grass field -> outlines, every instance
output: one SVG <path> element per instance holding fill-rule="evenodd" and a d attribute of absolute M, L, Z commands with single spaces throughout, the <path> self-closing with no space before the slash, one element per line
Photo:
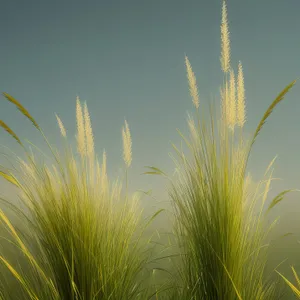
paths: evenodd
<path fill-rule="evenodd" d="M 220 104 L 212 103 L 208 112 L 202 109 L 195 76 L 189 58 L 185 56 L 186 69 L 189 88 L 195 111 L 188 119 L 189 136 L 185 136 L 178 130 L 183 142 L 180 148 L 174 145 L 175 176 L 169 176 L 157 167 L 149 166 L 144 174 L 165 176 L 169 182 L 169 195 L 173 208 L 174 227 L 164 244 L 159 243 L 160 233 L 144 234 L 156 217 L 164 212 L 160 209 L 148 219 L 144 219 L 139 202 L 142 193 L 128 194 L 128 171 L 132 162 L 132 142 L 129 126 L 126 120 L 122 129 L 124 172 L 124 177 L 112 181 L 107 174 L 107 160 L 105 150 L 101 155 L 101 159 L 95 154 L 94 137 L 89 112 L 86 104 L 76 99 L 77 150 L 72 149 L 68 135 L 61 119 L 56 115 L 64 150 L 60 151 L 50 144 L 43 131 L 29 112 L 19 101 L 7 93 L 3 93 L 5 99 L 18 108 L 21 114 L 26 117 L 39 132 L 47 144 L 52 156 L 48 157 L 33 145 L 27 146 L 7 124 L 0 120 L 0 125 L 24 151 L 24 158 L 8 153 L 12 168 L 0 169 L 0 175 L 15 188 L 15 194 L 19 201 L 17 205 L 5 198 L 1 198 L 2 204 L 0 215 L 2 235 L 0 254 L 0 298 L 5 300 L 16 299 L 46 299 L 119 300 L 136 299 L 259 300 L 284 299 L 282 284 L 286 283 L 300 299 L 300 281 L 294 268 L 293 272 L 299 289 L 275 269 L 270 275 L 266 272 L 268 245 L 265 239 L 277 220 L 266 228 L 264 221 L 266 209 L 265 205 L 271 185 L 275 159 L 271 160 L 261 181 L 251 189 L 247 165 L 251 150 L 266 122 L 276 106 L 283 100 L 296 81 L 291 82 L 278 95 L 263 115 L 251 139 L 245 138 L 246 107 L 243 68 L 240 61 L 235 72 L 230 55 L 230 41 L 226 5 L 223 1 L 221 23 L 221 67 L 224 77 L 220 90 Z M 268 209 L 272 209 L 290 190 L 285 190 L 273 199 Z"/>

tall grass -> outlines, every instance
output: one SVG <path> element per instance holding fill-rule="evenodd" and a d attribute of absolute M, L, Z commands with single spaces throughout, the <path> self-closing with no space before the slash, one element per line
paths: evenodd
<path fill-rule="evenodd" d="M 20 217 L 27 231 L 23 228 L 20 234 L 1 209 L 0 220 L 6 226 L 13 238 L 11 242 L 20 250 L 29 263 L 31 277 L 4 256 L 0 256 L 0 261 L 20 284 L 23 290 L 23 299 L 146 299 L 145 287 L 142 280 L 144 269 L 149 258 L 145 243 L 141 246 L 140 240 L 143 230 L 147 224 L 141 222 L 141 211 L 138 205 L 138 194 L 128 197 L 127 188 L 127 168 L 126 172 L 126 190 L 125 194 L 120 180 L 111 183 L 107 175 L 106 152 L 103 152 L 102 162 L 95 156 L 93 132 L 87 105 L 82 106 L 78 97 L 76 105 L 77 135 L 77 149 L 79 159 L 68 144 L 66 130 L 60 118 L 56 115 L 65 148 L 62 155 L 51 146 L 40 127 L 26 109 L 13 97 L 4 93 L 6 99 L 16 105 L 41 133 L 49 147 L 54 159 L 53 164 L 39 162 L 33 154 L 28 151 L 21 140 L 8 125 L 1 121 L 0 125 L 16 140 L 25 151 L 26 160 L 16 157 L 11 162 L 18 162 L 15 169 L 1 171 L 0 175 L 16 187 L 27 215 L 18 207 L 10 205 Z M 126 120 L 123 132 L 124 156 L 126 167 L 130 167 L 132 159 L 130 130 Z M 8 298 L 13 300 L 13 292 Z"/>
<path fill-rule="evenodd" d="M 190 92 L 196 112 L 196 117 L 188 116 L 189 138 L 179 132 L 186 146 L 180 149 L 173 145 L 175 152 L 176 178 L 170 178 L 158 168 L 153 167 L 145 174 L 162 174 L 171 180 L 169 194 L 174 208 L 176 245 L 181 251 L 180 255 L 169 257 L 178 271 L 171 273 L 172 281 L 169 287 L 163 286 L 151 294 L 143 279 L 147 274 L 146 264 L 150 261 L 146 242 L 141 243 L 143 230 L 160 210 L 146 224 L 142 223 L 137 194 L 128 197 L 128 170 L 132 161 L 132 144 L 129 126 L 126 120 L 122 131 L 124 160 L 126 167 L 124 191 L 121 181 L 110 182 L 107 173 L 107 158 L 104 150 L 101 162 L 95 154 L 93 133 L 87 105 L 82 106 L 78 97 L 76 104 L 77 136 L 77 155 L 68 144 L 67 132 L 60 118 L 56 116 L 65 151 L 61 154 L 51 146 L 37 122 L 17 100 L 5 92 L 4 97 L 19 109 L 42 135 L 50 150 L 53 162 L 47 164 L 27 149 L 21 139 L 7 124 L 0 120 L 0 126 L 14 138 L 24 151 L 26 158 L 12 157 L 13 168 L 0 170 L 0 175 L 16 187 L 22 206 L 18 207 L 5 199 L 0 199 L 19 216 L 24 228 L 18 229 L 0 208 L 0 220 L 11 236 L 10 243 L 27 259 L 26 271 L 18 263 L 1 254 L 0 261 L 5 270 L 0 268 L 0 299 L 49 299 L 96 300 L 149 299 L 153 295 L 155 299 L 240 300 L 266 300 L 279 298 L 275 281 L 268 280 L 265 273 L 267 244 L 264 239 L 275 222 L 265 232 L 263 228 L 264 210 L 272 179 L 273 158 L 266 171 L 264 179 L 260 181 L 254 193 L 249 193 L 246 174 L 249 156 L 252 148 L 268 117 L 296 82 L 291 83 L 277 96 L 263 116 L 251 139 L 246 139 L 244 133 L 246 114 L 243 68 L 239 62 L 237 75 L 231 65 L 229 32 L 226 5 L 223 1 L 221 29 L 221 67 L 224 74 L 223 84 L 220 90 L 220 113 L 212 104 L 208 115 L 202 109 L 195 75 L 187 55 L 185 61 Z M 274 198 L 269 207 L 276 205 L 288 191 L 284 191 Z M 9 290 L 8 275 L 15 279 L 16 291 Z M 160 293 L 165 288 L 166 294 Z"/>
<path fill-rule="evenodd" d="M 267 178 L 259 183 L 255 192 L 246 203 L 246 174 L 248 159 L 253 145 L 265 122 L 277 104 L 283 100 L 285 95 L 295 83 L 295 80 L 285 88 L 273 102 L 263 116 L 252 138 L 247 140 L 244 136 L 243 127 L 246 120 L 244 78 L 242 64 L 238 65 L 237 81 L 230 63 L 230 41 L 227 20 L 227 7 L 223 1 L 221 31 L 221 66 L 225 77 L 221 89 L 221 114 L 216 113 L 213 104 L 210 108 L 210 117 L 201 109 L 200 100 L 195 76 L 188 57 L 185 57 L 186 68 L 190 92 L 196 112 L 196 118 L 189 116 L 188 122 L 189 130 L 189 138 L 179 132 L 185 143 L 188 153 L 183 147 L 179 149 L 173 144 L 176 155 L 174 159 L 176 165 L 177 175 L 176 179 L 170 178 L 171 183 L 169 193 L 174 208 L 176 224 L 175 228 L 178 244 L 182 246 L 180 264 L 178 264 L 178 272 L 179 278 L 174 279 L 172 299 L 223 300 L 243 299 L 250 300 L 277 299 L 278 295 L 276 284 L 265 277 L 266 255 L 267 246 L 264 242 L 268 231 L 264 231 L 263 226 L 264 207 L 272 179 L 272 167 L 274 160 L 270 163 L 265 174 Z M 149 167 L 150 171 L 145 174 L 164 174 L 159 168 Z M 259 204 L 259 213 L 255 211 Z M 277 198 L 270 205 L 276 204 Z M 173 263 L 179 262 L 177 257 Z"/>

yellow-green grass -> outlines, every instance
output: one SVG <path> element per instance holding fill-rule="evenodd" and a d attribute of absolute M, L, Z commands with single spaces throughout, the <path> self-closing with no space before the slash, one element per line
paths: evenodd
<path fill-rule="evenodd" d="M 290 281 L 282 274 L 276 270 L 277 273 L 282 277 L 285 282 L 293 292 L 297 299 L 300 299 L 300 280 L 296 271 L 294 267 L 292 266 L 293 275 L 294 275 L 296 281 L 296 285 L 295 285 Z"/>
<path fill-rule="evenodd" d="M 8 125 L 1 121 L 0 125 L 16 140 L 25 151 L 26 160 L 16 157 L 11 161 L 18 166 L 10 170 L 2 170 L 0 175 L 16 187 L 24 208 L 28 213 L 24 214 L 22 210 L 3 199 L 18 214 L 26 228 L 19 233 L 1 209 L 0 219 L 12 236 L 12 242 L 19 248 L 30 264 L 32 277 L 26 274 L 11 261 L 2 255 L 0 257 L 1 262 L 20 284 L 23 289 L 23 299 L 145 299 L 147 290 L 142 281 L 148 259 L 147 243 L 139 243 L 144 229 L 154 216 L 146 223 L 142 222 L 138 193 L 130 197 L 122 187 L 120 180 L 110 182 L 107 175 L 106 154 L 104 150 L 101 164 L 95 155 L 93 133 L 86 103 L 83 108 L 78 97 L 76 105 L 78 159 L 68 144 L 66 132 L 62 121 L 56 116 L 66 150 L 61 154 L 51 146 L 40 127 L 26 109 L 13 97 L 4 93 L 6 99 L 16 105 L 41 133 L 53 154 L 54 160 L 53 164 L 37 162 L 36 157 L 26 149 L 22 141 Z M 127 170 L 130 166 L 132 158 L 131 149 L 131 138 L 128 124 L 126 120 L 123 130 L 124 160 L 126 164 L 126 184 L 127 182 Z M 13 300 L 13 292 L 9 297 Z"/>
<path fill-rule="evenodd" d="M 185 57 L 189 87 L 192 100 L 196 110 L 196 119 L 189 116 L 188 123 L 190 135 L 186 137 L 179 131 L 188 151 L 182 147 L 180 149 L 173 145 L 176 153 L 175 161 L 177 173 L 176 179 L 170 178 L 171 183 L 169 193 L 174 208 L 176 224 L 175 229 L 178 245 L 182 245 L 180 259 L 176 257 L 173 262 L 178 264 L 178 277 L 171 283 L 172 295 L 169 293 L 170 299 L 225 300 L 243 299 L 248 300 L 278 299 L 279 295 L 275 282 L 268 280 L 265 273 L 267 246 L 264 242 L 268 231 L 263 229 L 263 211 L 272 179 L 272 167 L 274 160 L 270 163 L 265 175 L 267 179 L 259 183 L 255 192 L 249 197 L 246 190 L 246 172 L 248 159 L 253 145 L 265 122 L 276 106 L 296 82 L 290 83 L 275 99 L 263 116 L 252 138 L 248 140 L 244 137 L 243 128 L 246 118 L 244 81 L 242 63 L 238 65 L 237 81 L 230 63 L 230 42 L 227 21 L 227 7 L 223 1 L 221 32 L 221 64 L 224 75 L 224 81 L 221 90 L 221 115 L 216 114 L 213 104 L 211 106 L 209 118 L 201 107 L 195 75 L 187 57 Z M 284 191 L 273 200 L 270 207 L 279 202 L 288 191 Z M 150 171 L 145 174 L 164 174 L 159 168 L 150 167 Z M 260 207 L 258 215 L 254 209 L 258 204 Z"/>
<path fill-rule="evenodd" d="M 185 57 L 190 92 L 196 111 L 196 118 L 188 117 L 190 136 L 186 137 L 180 132 L 189 152 L 174 146 L 177 155 L 174 159 L 178 176 L 171 180 L 169 194 L 174 207 L 176 247 L 180 249 L 180 255 L 167 256 L 177 268 L 170 273 L 171 280 L 169 286 L 161 285 L 151 291 L 143 279 L 147 270 L 146 265 L 149 261 L 146 242 L 140 240 L 147 222 L 141 227 L 141 212 L 138 207 L 137 194 L 129 197 L 127 191 L 127 171 L 132 162 L 130 130 L 126 121 L 122 133 L 126 169 L 124 190 L 120 181 L 110 182 L 107 176 L 105 151 L 100 164 L 94 152 L 94 140 L 87 105 L 82 106 L 78 98 L 76 106 L 77 134 L 77 156 L 68 145 L 66 131 L 60 117 L 56 117 L 65 147 L 65 153 L 61 154 L 51 146 L 37 122 L 17 100 L 4 92 L 5 98 L 16 106 L 32 123 L 44 138 L 53 156 L 53 164 L 40 162 L 35 155 L 29 152 L 17 134 L 0 119 L 0 126 L 10 134 L 25 151 L 26 160 L 15 157 L 11 160 L 17 168 L 0 170 L 0 175 L 16 187 L 23 205 L 21 209 L 2 199 L 17 213 L 26 228 L 18 231 L 6 214 L 0 209 L 0 220 L 12 237 L 11 242 L 26 258 L 28 270 L 24 271 L 17 262 L 0 253 L 0 261 L 7 272 L 2 274 L 0 299 L 89 299 L 149 299 L 152 295 L 154 299 L 241 300 L 279 299 L 275 281 L 268 280 L 265 273 L 267 244 L 263 243 L 268 232 L 263 230 L 263 211 L 272 179 L 273 159 L 265 173 L 266 179 L 261 181 L 253 193 L 248 194 L 246 173 L 248 160 L 252 147 L 265 122 L 273 110 L 295 83 L 291 83 L 277 96 L 263 116 L 252 138 L 248 140 L 244 136 L 243 128 L 246 118 L 244 83 L 242 64 L 238 65 L 237 81 L 230 62 L 230 44 L 226 5 L 223 1 L 221 32 L 221 65 L 225 76 L 221 92 L 221 114 L 216 113 L 212 104 L 209 117 L 201 108 L 196 79 L 189 60 Z M 13 277 L 19 288 L 16 292 L 8 289 L 7 274 Z M 276 205 L 288 191 L 284 191 L 272 201 L 270 207 Z M 165 174 L 157 168 L 151 167 L 147 174 Z M 153 278 L 156 270 L 169 272 L 162 267 L 152 271 Z M 258 204 L 260 208 L 258 214 L 254 209 Z"/>

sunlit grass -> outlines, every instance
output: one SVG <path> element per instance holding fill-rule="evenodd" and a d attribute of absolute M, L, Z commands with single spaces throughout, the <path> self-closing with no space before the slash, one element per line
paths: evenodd
<path fill-rule="evenodd" d="M 276 272 L 283 278 L 285 282 L 297 297 L 299 300 L 300 298 L 300 281 L 296 271 L 295 270 L 293 266 L 292 268 L 293 274 L 296 280 L 297 284 L 297 286 L 296 286 L 283 275 L 277 271 Z"/>
<path fill-rule="evenodd" d="M 45 292 L 48 299 L 145 299 L 146 292 L 142 281 L 144 269 L 149 257 L 146 251 L 146 243 L 141 247 L 140 239 L 146 224 L 141 221 L 141 213 L 138 194 L 129 197 L 122 187 L 121 181 L 110 182 L 106 172 L 106 151 L 103 152 L 102 163 L 95 157 L 93 136 L 89 113 L 85 103 L 83 110 L 78 97 L 76 110 L 77 124 L 77 149 L 80 156 L 78 160 L 67 142 L 67 135 L 63 123 L 57 115 L 57 119 L 65 147 L 65 152 L 61 155 L 51 147 L 40 128 L 32 117 L 20 103 L 8 94 L 3 94 L 9 101 L 15 104 L 43 135 L 54 157 L 53 165 L 37 162 L 33 154 L 28 152 L 18 136 L 3 121 L 1 126 L 23 147 L 27 157 L 26 161 L 16 157 L 13 162 L 18 164 L 16 169 L 1 172 L 2 177 L 17 187 L 23 205 L 28 212 L 28 217 L 23 215 L 23 225 L 27 227 L 27 238 L 32 246 L 28 246 L 4 213 L 0 210 L 0 219 L 9 230 L 17 246 L 29 261 L 35 273 L 35 277 L 28 279 L 18 271 L 14 265 L 4 257 L 0 256 L 2 262 L 24 289 L 26 299 L 44 299 Z M 123 130 L 124 157 L 127 168 L 131 165 L 131 138 L 127 121 Z M 17 207 L 13 207 L 18 214 L 23 213 Z"/>
<path fill-rule="evenodd" d="M 181 255 L 174 258 L 174 263 L 178 265 L 178 277 L 173 279 L 171 299 L 195 299 L 199 300 L 230 299 L 262 300 L 275 299 L 279 295 L 275 283 L 266 278 L 265 269 L 267 261 L 265 239 L 274 222 L 268 230 L 263 229 L 264 214 L 263 212 L 272 179 L 272 167 L 274 160 L 270 163 L 265 174 L 266 178 L 259 183 L 255 192 L 249 197 L 246 192 L 246 172 L 248 160 L 252 147 L 265 122 L 276 106 L 295 83 L 295 80 L 285 88 L 273 102 L 263 116 L 252 138 L 248 140 L 244 137 L 243 128 L 246 118 L 244 80 L 242 64 L 238 64 L 238 74 L 236 83 L 234 71 L 230 64 L 230 44 L 226 5 L 223 1 L 221 31 L 221 66 L 224 73 L 224 80 L 221 90 L 221 111 L 219 115 L 211 104 L 210 115 L 202 109 L 194 72 L 187 57 L 185 59 L 190 92 L 196 111 L 196 119 L 190 116 L 188 120 L 190 137 L 186 137 L 179 131 L 186 147 L 177 148 L 174 144 L 177 176 L 171 179 L 169 194 L 174 207 L 176 224 L 175 228 L 178 244 L 182 246 Z M 149 167 L 150 171 L 145 174 L 165 174 L 158 168 Z M 285 191 L 272 201 L 271 207 L 275 205 L 289 191 Z M 255 211 L 259 204 L 259 212 Z"/>
<path fill-rule="evenodd" d="M 7 124 L 0 120 L 0 125 L 18 144 L 24 150 L 25 160 L 15 156 L 11 156 L 12 168 L 0 170 L 0 175 L 16 188 L 22 206 L 18 207 L 4 199 L 0 199 L 18 215 L 23 227 L 20 231 L 0 208 L 0 222 L 10 235 L 10 239 L 1 237 L 21 254 L 27 269 L 17 260 L 0 253 L 0 299 L 20 299 L 125 300 L 130 299 L 219 300 L 266 300 L 279 298 L 277 282 L 269 280 L 265 273 L 267 258 L 266 236 L 276 221 L 267 230 L 263 228 L 265 206 L 272 180 L 274 158 L 269 165 L 263 177 L 254 191 L 249 191 L 249 177 L 246 176 L 249 154 L 268 117 L 296 82 L 291 83 L 279 94 L 266 111 L 250 139 L 245 138 L 246 107 L 243 68 L 240 61 L 237 67 L 237 74 L 231 65 L 229 32 L 226 5 L 223 1 L 221 29 L 221 68 L 224 74 L 223 84 L 220 89 L 220 111 L 211 104 L 209 114 L 203 110 L 194 72 L 187 55 L 185 61 L 190 94 L 196 111 L 195 116 L 188 117 L 189 137 L 185 136 L 178 130 L 185 144 L 178 148 L 174 144 L 176 173 L 172 179 L 158 168 L 153 167 L 145 174 L 160 174 L 170 179 L 169 195 L 174 209 L 174 231 L 175 243 L 170 242 L 160 253 L 160 257 L 150 259 L 149 242 L 143 235 L 144 230 L 160 210 L 146 222 L 142 221 L 138 194 L 128 195 L 128 171 L 132 162 L 132 145 L 130 129 L 126 120 L 122 131 L 123 155 L 125 166 L 125 186 L 122 180 L 110 181 L 107 172 L 107 153 L 103 151 L 101 160 L 96 156 L 91 121 L 86 103 L 82 105 L 78 96 L 76 101 L 77 141 L 77 154 L 69 145 L 67 131 L 61 119 L 56 115 L 64 149 L 62 154 L 51 146 L 39 125 L 27 110 L 13 97 L 4 92 L 5 99 L 17 107 L 24 116 L 28 118 L 44 139 L 52 155 L 51 159 L 28 150 L 22 140 Z M 173 267 L 169 272 L 164 265 L 146 268 L 148 263 L 155 262 L 167 258 Z M 170 282 L 151 286 L 159 272 L 169 275 Z M 278 203 L 289 190 L 285 190 L 272 200 L 269 209 Z M 299 290 L 281 275 L 298 297 Z M 8 280 L 8 273 L 14 280 L 14 291 Z M 168 249 L 173 249 L 174 255 L 168 255 Z M 299 285 L 299 280 L 294 269 L 292 270 Z"/>

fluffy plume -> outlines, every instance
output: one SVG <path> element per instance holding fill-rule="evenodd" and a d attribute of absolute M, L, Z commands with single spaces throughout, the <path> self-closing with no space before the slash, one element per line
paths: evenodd
<path fill-rule="evenodd" d="M 230 73 L 229 94 L 229 100 L 228 119 L 228 124 L 230 128 L 230 129 L 234 130 L 234 127 L 236 123 L 236 96 L 235 79 L 234 72 L 231 68 Z"/>
<path fill-rule="evenodd" d="M 227 9 L 225 1 L 223 1 L 222 12 L 221 32 L 221 57 L 220 59 L 223 72 L 226 73 L 229 71 L 230 67 L 230 41 L 228 25 L 227 16 Z"/>
<path fill-rule="evenodd" d="M 237 122 L 240 127 L 244 127 L 243 126 L 246 120 L 245 103 L 245 97 L 244 80 L 243 71 L 241 62 L 239 62 L 238 69 L 237 89 Z"/>
<path fill-rule="evenodd" d="M 185 56 L 185 61 L 187 72 L 188 84 L 189 82 L 190 95 L 191 95 L 194 106 L 198 109 L 199 107 L 199 99 L 198 90 L 197 86 L 196 79 L 195 75 L 193 71 L 190 63 L 187 56 Z"/>
<path fill-rule="evenodd" d="M 85 129 L 86 143 L 86 147 L 87 155 L 92 159 L 94 156 L 94 141 L 90 117 L 87 106 L 86 102 L 85 101 L 84 107 L 84 111 Z"/>
<path fill-rule="evenodd" d="M 125 121 L 125 128 L 124 126 L 122 130 L 123 144 L 123 155 L 124 161 L 128 168 L 131 164 L 132 160 L 132 145 L 131 136 L 128 124 L 126 120 Z"/>
<path fill-rule="evenodd" d="M 61 135 L 64 137 L 66 137 L 66 131 L 64 126 L 61 120 L 58 116 L 59 115 L 55 114 L 58 124 L 58 125 L 60 129 Z"/>
<path fill-rule="evenodd" d="M 78 152 L 83 158 L 85 155 L 85 145 L 86 147 L 85 141 L 85 137 L 84 122 L 82 108 L 81 106 L 79 97 L 77 95 L 76 104 L 76 111 L 77 129 L 77 146 Z"/>

